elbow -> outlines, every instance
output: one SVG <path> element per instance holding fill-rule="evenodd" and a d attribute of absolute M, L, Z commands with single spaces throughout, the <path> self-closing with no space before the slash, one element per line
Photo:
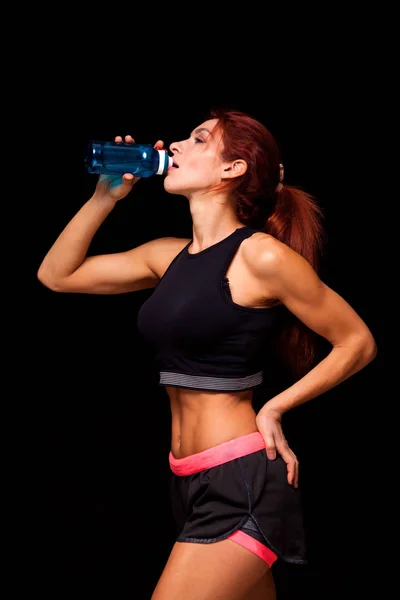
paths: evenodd
<path fill-rule="evenodd" d="M 376 342 L 373 336 L 369 344 L 368 351 L 368 362 L 370 362 L 376 358 L 378 349 Z"/>
<path fill-rule="evenodd" d="M 361 370 L 374 360 L 377 354 L 377 345 L 374 338 L 371 333 L 367 331 L 352 337 L 344 343 L 338 345 L 334 345 L 334 347 L 343 349 L 347 355 L 347 359 L 349 362 L 350 370 L 355 373 Z"/>
<path fill-rule="evenodd" d="M 37 278 L 41 284 L 45 286 L 45 287 L 49 287 L 48 280 L 42 266 L 40 266 L 37 272 Z"/>
<path fill-rule="evenodd" d="M 49 274 L 47 271 L 40 266 L 37 272 L 37 278 L 42 285 L 49 289 L 53 291 L 58 292 L 63 291 L 60 287 Z"/>
<path fill-rule="evenodd" d="M 359 343 L 359 348 L 358 353 L 363 367 L 367 365 L 374 360 L 377 354 L 377 345 L 375 340 L 372 334 L 368 332 Z"/>

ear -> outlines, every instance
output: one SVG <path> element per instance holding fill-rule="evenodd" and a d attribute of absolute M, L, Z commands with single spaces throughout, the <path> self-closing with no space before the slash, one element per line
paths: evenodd
<path fill-rule="evenodd" d="M 234 178 L 243 175 L 247 170 L 247 162 L 241 159 L 238 159 L 230 163 L 224 163 L 222 166 L 221 179 L 227 179 Z"/>

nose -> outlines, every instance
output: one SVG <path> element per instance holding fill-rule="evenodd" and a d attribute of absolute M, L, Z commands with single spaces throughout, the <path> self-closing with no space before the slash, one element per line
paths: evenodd
<path fill-rule="evenodd" d="M 169 150 L 173 153 L 180 153 L 181 151 L 181 147 L 180 142 L 172 142 L 169 147 Z"/>

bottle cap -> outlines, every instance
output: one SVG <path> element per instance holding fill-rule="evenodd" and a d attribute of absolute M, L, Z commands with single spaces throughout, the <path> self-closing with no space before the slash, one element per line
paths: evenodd
<path fill-rule="evenodd" d="M 173 165 L 173 158 L 168 155 L 167 151 L 163 150 L 158 150 L 159 156 L 159 165 L 158 169 L 156 173 L 158 175 L 162 175 L 166 173 L 168 168 Z"/>

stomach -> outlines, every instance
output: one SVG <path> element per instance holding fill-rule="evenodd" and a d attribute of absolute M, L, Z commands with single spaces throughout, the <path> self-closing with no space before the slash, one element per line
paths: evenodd
<path fill-rule="evenodd" d="M 170 401 L 172 423 L 171 440 L 171 452 L 175 458 L 182 458 L 244 435 L 257 431 L 256 416 L 252 403 L 253 394 L 251 390 L 240 392 L 227 393 L 191 390 L 166 386 L 166 390 Z"/>

